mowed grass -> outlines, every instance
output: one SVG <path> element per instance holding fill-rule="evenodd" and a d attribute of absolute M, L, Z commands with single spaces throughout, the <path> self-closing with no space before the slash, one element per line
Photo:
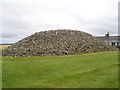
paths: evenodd
<path fill-rule="evenodd" d="M 118 86 L 118 52 L 112 51 L 108 52 L 102 52 L 86 54 L 77 55 L 61 56 L 38 57 L 27 57 L 23 58 L 15 57 L 16 58 L 10 57 L 3 57 L 2 65 L 3 65 L 3 75 L 2 79 L 3 83 L 2 82 L 3 88 L 117 88 Z"/>

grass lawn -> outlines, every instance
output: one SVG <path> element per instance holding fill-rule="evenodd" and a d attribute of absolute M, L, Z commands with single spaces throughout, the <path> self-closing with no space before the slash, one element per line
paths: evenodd
<path fill-rule="evenodd" d="M 3 74 L 2 80 L 3 88 L 117 88 L 118 86 L 118 52 L 113 51 L 115 52 L 109 51 L 111 52 L 102 52 L 86 54 L 76 55 L 62 56 L 58 56 L 38 57 L 27 57 L 23 58 L 15 57 L 16 58 L 10 57 L 3 57 L 2 66 L 3 64 L 2 70 L 3 68 Z"/>

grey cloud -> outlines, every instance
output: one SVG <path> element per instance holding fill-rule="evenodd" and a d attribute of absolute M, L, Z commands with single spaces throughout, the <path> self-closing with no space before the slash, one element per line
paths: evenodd
<path fill-rule="evenodd" d="M 73 1 L 75 0 L 71 0 L 71 4 L 63 1 L 64 2 L 58 1 L 61 2 L 60 4 L 51 2 L 48 3 L 43 1 L 44 2 L 36 3 L 13 3 L 15 2 L 10 3 L 4 2 L 6 3 L 1 3 L 2 17 L 2 21 L 0 21 L 0 24 L 3 24 L 0 27 L 2 30 L 2 35 L 3 41 L 8 42 L 6 41 L 11 42 L 11 41 L 15 42 L 29 35 L 42 30 L 55 29 L 63 28 L 76 29 L 81 30 L 81 28 L 83 28 L 85 32 L 91 33 L 93 35 L 103 35 L 107 32 L 109 31 L 112 34 L 117 34 L 117 12 L 116 7 L 110 8 L 107 12 L 105 11 L 100 11 L 100 16 L 99 13 L 97 18 L 92 17 L 93 19 L 87 20 L 84 16 L 84 18 L 81 17 L 84 12 L 84 10 L 78 8 L 79 4 L 77 4 L 77 2 L 80 3 L 79 0 L 76 0 L 74 5 Z M 108 4 L 112 5 L 113 1 Z M 107 4 L 108 3 L 104 4 L 107 5 Z M 102 6 L 105 7 L 107 6 Z M 107 1 L 109 2 L 109 0 Z M 117 3 L 116 1 L 115 3 Z M 77 5 L 75 5 L 76 3 Z M 89 17 L 89 14 L 88 15 Z"/>
<path fill-rule="evenodd" d="M 15 38 L 17 36 L 15 34 L 3 33 L 2 36 L 2 38 L 6 38 L 10 39 L 11 38 Z"/>

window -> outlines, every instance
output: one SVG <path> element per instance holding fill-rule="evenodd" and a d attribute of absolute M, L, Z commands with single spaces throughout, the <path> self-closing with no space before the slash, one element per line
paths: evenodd
<path fill-rule="evenodd" d="M 117 41 L 117 46 L 120 46 L 120 43 L 118 42 Z"/>
<path fill-rule="evenodd" d="M 118 42 L 117 41 L 116 46 L 120 46 L 120 42 Z"/>
<path fill-rule="evenodd" d="M 115 42 L 110 43 L 115 46 Z"/>

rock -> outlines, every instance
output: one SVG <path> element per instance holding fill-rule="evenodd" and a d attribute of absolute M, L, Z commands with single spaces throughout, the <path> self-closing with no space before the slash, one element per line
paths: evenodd
<path fill-rule="evenodd" d="M 65 30 L 54 30 L 39 32 L 36 33 L 23 39 L 12 45 L 2 51 L 2 55 L 4 56 L 17 57 L 21 57 L 38 56 L 46 56 L 63 55 L 77 54 L 86 53 L 94 52 L 109 51 L 114 51 L 118 50 L 117 48 L 110 45 L 104 42 L 99 40 L 91 35 L 87 33 L 75 30 L 67 30 L 63 29 Z"/>

